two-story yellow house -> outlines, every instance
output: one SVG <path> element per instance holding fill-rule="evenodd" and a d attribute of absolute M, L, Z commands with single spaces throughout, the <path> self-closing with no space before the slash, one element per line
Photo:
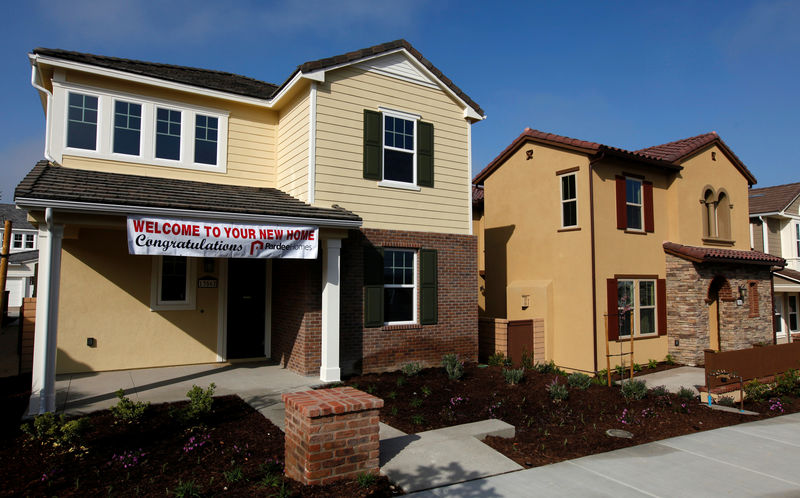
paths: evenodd
<path fill-rule="evenodd" d="M 469 359 L 477 356 L 476 239 L 472 234 L 470 125 L 485 118 L 482 109 L 407 42 L 400 40 L 300 65 L 280 86 L 229 73 L 43 48 L 31 52 L 32 80 L 47 115 L 45 156 L 16 188 L 15 201 L 38 227 L 40 259 L 31 414 L 53 409 L 54 374 L 226 361 L 244 358 L 272 358 L 296 372 L 336 381 L 343 372 L 392 370 L 407 362 L 438 363 L 450 351 Z"/>
<path fill-rule="evenodd" d="M 534 320 L 528 347 L 538 361 L 553 361 L 562 368 L 594 372 L 606 366 L 606 317 L 611 354 L 629 352 L 631 335 L 634 340 L 635 361 L 662 360 L 669 352 L 677 361 L 693 365 L 702 361 L 704 348 L 737 349 L 756 342 L 772 341 L 771 266 L 784 266 L 781 258 L 749 250 L 748 189 L 757 180 L 714 132 L 637 151 L 628 150 L 527 129 L 473 179 L 477 188 L 483 187 L 483 201 L 477 205 L 474 224 L 485 252 L 479 285 L 482 304 L 481 343 L 488 345 L 482 356 L 509 347 L 494 338 L 512 327 Z M 616 366 L 623 357 L 615 356 L 611 363 Z"/>

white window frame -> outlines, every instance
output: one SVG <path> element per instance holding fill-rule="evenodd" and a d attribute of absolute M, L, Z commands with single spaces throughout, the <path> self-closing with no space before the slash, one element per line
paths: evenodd
<path fill-rule="evenodd" d="M 181 256 L 187 259 L 186 288 L 186 299 L 181 301 L 165 301 L 161 299 L 162 276 L 163 264 L 163 256 L 153 256 L 151 279 L 151 300 L 150 307 L 151 311 L 188 310 L 194 310 L 196 307 L 196 258 Z"/>
<path fill-rule="evenodd" d="M 378 109 L 381 114 L 381 128 L 382 132 L 381 141 L 381 159 L 383 167 L 381 169 L 382 180 L 378 182 L 378 186 L 420 191 L 421 189 L 417 184 L 417 153 L 418 123 L 421 119 L 421 116 L 403 111 L 401 111 L 380 107 Z M 414 122 L 414 127 L 412 158 L 412 168 L 413 182 L 406 182 L 384 179 L 385 171 L 384 150 L 392 150 L 409 153 L 408 149 L 387 146 L 385 142 L 385 120 L 386 116 Z"/>
<path fill-rule="evenodd" d="M 776 330 L 776 335 L 780 337 L 785 337 L 788 326 L 788 321 L 786 321 L 786 317 L 784 315 L 784 295 L 776 293 L 774 301 L 775 305 L 775 313 L 778 317 L 778 322 L 779 326 L 777 332 Z"/>
<path fill-rule="evenodd" d="M 24 235 L 21 233 L 14 233 L 12 230 L 11 244 L 11 248 L 14 249 L 23 249 L 24 247 Z M 17 242 L 17 237 L 19 237 L 19 245 Z"/>
<path fill-rule="evenodd" d="M 791 332 L 796 332 L 800 331 L 800 316 L 798 316 L 798 306 L 800 306 L 797 295 L 787 295 L 787 311 L 786 315 L 787 329 Z M 791 318 L 793 314 L 795 318 L 795 323 L 796 327 L 794 328 L 791 327 Z M 794 302 L 794 311 L 792 311 L 791 303 Z"/>
<path fill-rule="evenodd" d="M 25 233 L 24 236 L 23 245 L 23 249 L 26 250 L 36 250 L 37 248 L 36 239 L 37 241 L 36 235 L 32 233 Z M 32 243 L 31 247 L 26 247 L 29 239 Z"/>
<path fill-rule="evenodd" d="M 390 284 L 384 283 L 382 288 L 412 288 L 412 319 L 407 321 L 396 321 L 392 322 L 384 321 L 384 325 L 409 325 L 418 323 L 418 314 L 417 310 L 418 306 L 418 251 L 414 249 L 402 248 L 384 247 L 384 258 L 387 251 L 410 253 L 412 254 L 413 262 L 412 277 L 413 275 L 413 284 Z M 385 300 L 385 291 L 381 298 Z M 384 315 L 386 314 L 384 309 Z"/>
<path fill-rule="evenodd" d="M 570 172 L 558 176 L 560 189 L 561 207 L 561 228 L 574 228 L 579 226 L 578 213 L 577 177 L 577 172 Z M 575 225 L 566 225 L 564 218 L 564 205 L 574 202 L 575 206 Z M 572 177 L 574 182 L 574 198 L 566 199 L 564 197 L 564 191 L 563 180 L 568 177 Z"/>
<path fill-rule="evenodd" d="M 659 332 L 658 327 L 658 287 L 656 279 L 644 278 L 640 279 L 630 278 L 619 278 L 617 281 L 618 290 L 620 284 L 624 282 L 633 282 L 633 307 L 632 311 L 633 323 L 632 332 L 635 337 L 657 337 Z M 654 327 L 654 332 L 645 333 L 641 333 L 640 324 L 641 322 L 640 317 L 642 309 L 654 309 L 653 321 Z M 653 305 L 642 306 L 640 296 L 640 284 L 644 282 L 651 282 L 653 286 Z M 630 339 L 630 335 L 619 333 L 619 339 Z"/>
<path fill-rule="evenodd" d="M 625 177 L 626 183 L 626 190 L 625 188 L 626 196 L 625 201 L 626 203 L 626 230 L 637 231 L 644 231 L 644 211 L 643 180 L 631 177 Z M 638 183 L 640 203 L 638 204 L 629 202 L 627 196 L 627 184 L 629 181 Z M 630 218 L 627 214 L 627 210 L 628 206 L 638 207 L 640 215 L 639 218 L 641 226 L 638 228 L 630 227 Z"/>
<path fill-rule="evenodd" d="M 796 257 L 800 258 L 800 221 L 794 221 L 794 229 L 795 247 L 795 251 Z"/>
<path fill-rule="evenodd" d="M 228 118 L 230 114 L 225 110 L 196 106 L 189 104 L 70 83 L 55 78 L 53 82 L 53 114 L 51 136 L 52 156 L 59 162 L 63 162 L 63 156 L 72 156 L 185 169 L 221 173 L 227 173 Z M 76 93 L 98 97 L 98 112 L 96 150 L 71 148 L 66 145 L 69 93 Z M 116 101 L 121 101 L 140 104 L 142 108 L 139 155 L 122 154 L 113 152 L 114 112 Z M 181 111 L 181 147 L 179 160 L 164 159 L 155 157 L 156 128 L 156 111 L 158 107 Z M 195 122 L 196 115 L 218 118 L 217 143 L 217 164 L 212 165 L 194 162 Z"/>

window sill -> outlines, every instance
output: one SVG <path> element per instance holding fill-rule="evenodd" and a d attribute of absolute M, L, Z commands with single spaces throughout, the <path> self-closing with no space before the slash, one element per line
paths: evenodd
<path fill-rule="evenodd" d="M 399 182 L 387 180 L 382 180 L 384 181 L 379 181 L 377 185 L 380 187 L 392 188 L 406 190 L 417 191 L 421 191 L 421 188 L 419 186 L 409 183 Z"/>
<path fill-rule="evenodd" d="M 665 336 L 661 336 L 656 333 L 655 334 L 651 334 L 634 336 L 634 341 L 657 338 L 662 337 L 667 337 Z M 630 337 L 628 336 L 618 338 L 615 342 L 622 343 L 626 342 L 630 342 Z"/>
<path fill-rule="evenodd" d="M 701 239 L 703 243 L 708 245 L 725 246 L 733 246 L 735 243 L 735 241 L 727 239 L 705 237 Z"/>
<path fill-rule="evenodd" d="M 160 304 L 152 305 L 150 308 L 151 311 L 191 311 L 196 309 L 195 303 L 178 303 L 174 304 Z"/>
<path fill-rule="evenodd" d="M 421 329 L 424 327 L 418 323 L 402 323 L 398 324 L 386 324 L 382 326 L 381 330 L 387 331 L 398 330 L 408 330 Z"/>
<path fill-rule="evenodd" d="M 649 233 L 644 230 L 628 228 L 624 230 L 624 233 L 629 234 L 645 235 Z"/>
<path fill-rule="evenodd" d="M 579 231 L 582 229 L 579 227 L 564 227 L 559 229 L 558 228 L 557 232 L 568 232 Z"/>

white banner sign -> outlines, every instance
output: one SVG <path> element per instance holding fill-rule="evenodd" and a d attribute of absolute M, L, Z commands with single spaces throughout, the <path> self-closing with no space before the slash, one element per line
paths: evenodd
<path fill-rule="evenodd" d="M 231 258 L 276 258 L 317 259 L 319 228 L 311 226 L 294 226 L 239 224 L 140 216 L 128 216 L 127 227 L 129 253 L 137 255 L 158 255 Z"/>

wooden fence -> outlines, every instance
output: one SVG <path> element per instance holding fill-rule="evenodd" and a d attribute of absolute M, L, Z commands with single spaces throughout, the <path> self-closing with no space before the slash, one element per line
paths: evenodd
<path fill-rule="evenodd" d="M 786 344 L 755 346 L 749 349 L 720 352 L 705 350 L 705 371 L 709 389 L 712 389 L 738 382 L 738 378 L 723 379 L 713 373 L 723 371 L 737 377 L 741 377 L 746 382 L 753 379 L 764 379 L 781 374 L 791 369 L 800 369 L 800 341 Z"/>

